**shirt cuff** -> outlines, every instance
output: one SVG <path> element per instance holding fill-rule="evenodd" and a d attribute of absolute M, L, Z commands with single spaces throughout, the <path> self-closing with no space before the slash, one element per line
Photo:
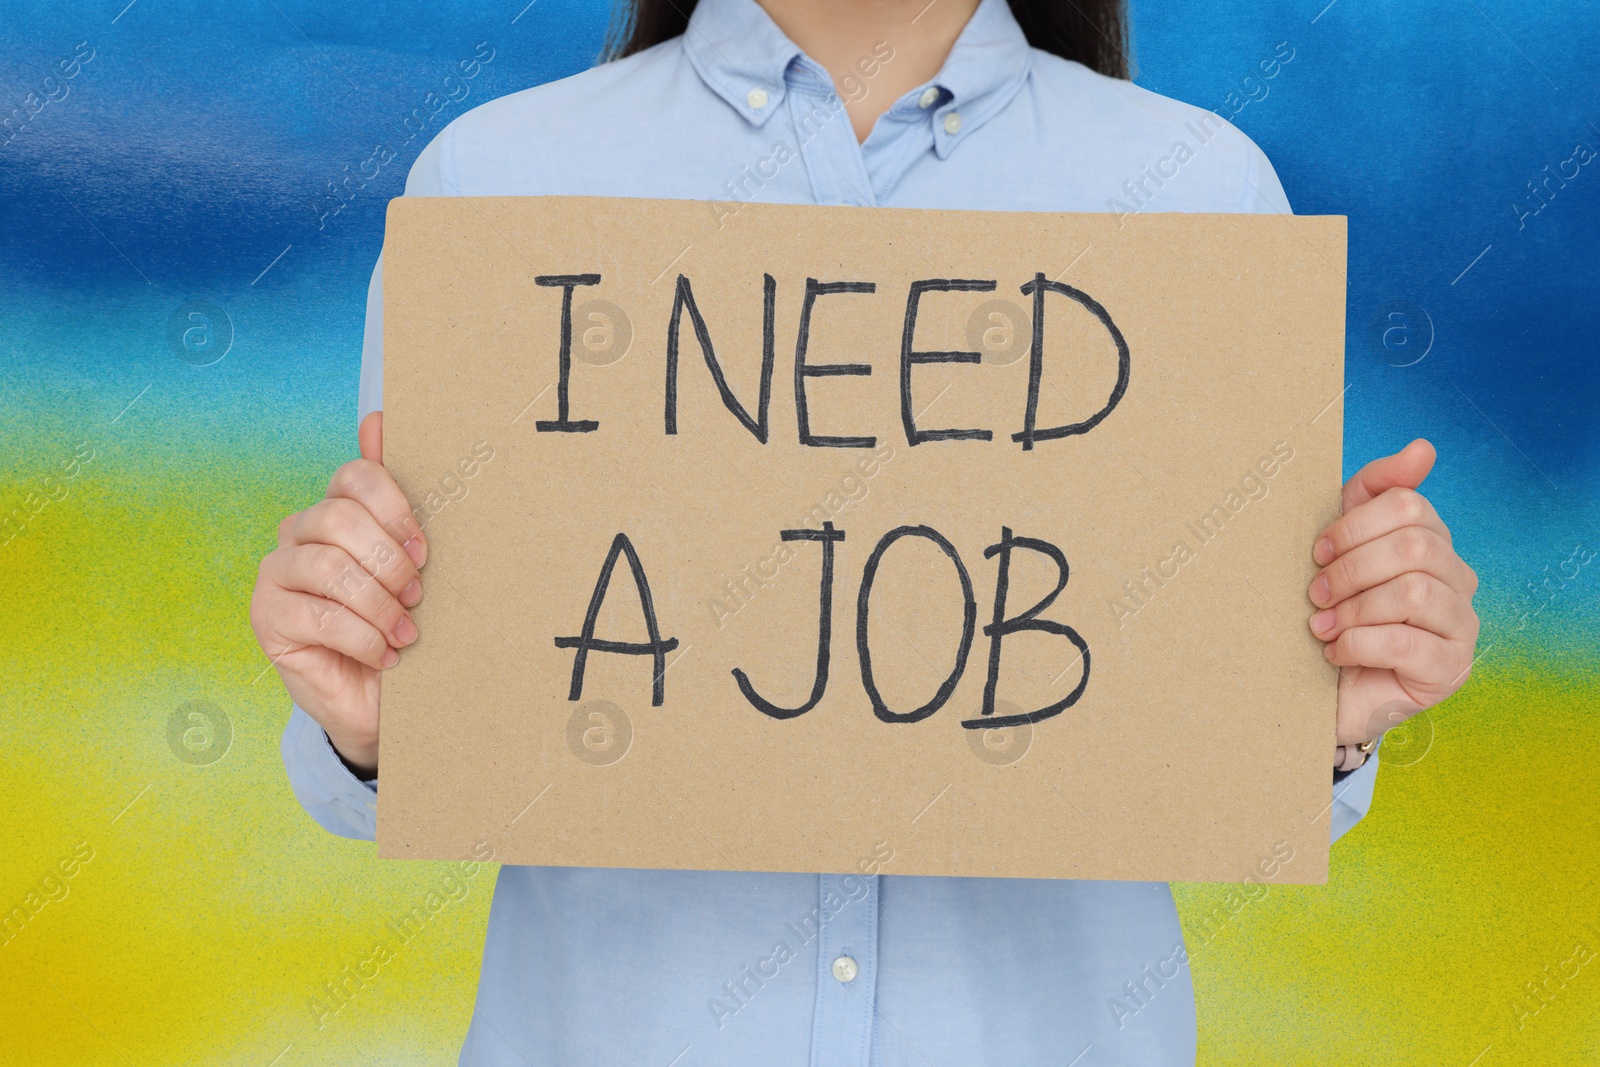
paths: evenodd
<path fill-rule="evenodd" d="M 325 732 L 303 709 L 294 705 L 281 742 L 282 755 L 291 788 L 300 804 L 324 830 L 345 837 L 374 841 L 375 831 L 377 783 L 360 779 L 344 762 L 332 745 Z"/>
<path fill-rule="evenodd" d="M 1336 841 L 1353 827 L 1367 814 L 1372 802 L 1379 761 L 1381 741 L 1361 766 L 1349 772 L 1334 772 L 1333 799 L 1331 810 L 1330 841 Z"/>

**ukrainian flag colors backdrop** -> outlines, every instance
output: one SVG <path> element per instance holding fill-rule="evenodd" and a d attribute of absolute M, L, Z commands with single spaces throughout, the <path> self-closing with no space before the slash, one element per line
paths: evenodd
<path fill-rule="evenodd" d="M 288 700 L 250 635 L 245 612 L 256 566 L 283 515 L 311 503 L 355 445 L 355 391 L 365 291 L 387 203 L 426 140 L 470 105 L 585 68 L 597 52 L 608 12 L 577 0 L 329 5 L 293 0 L 12 3 L 0 10 L 0 614 L 0 914 L 0 1062 L 24 1064 L 452 1063 L 469 1017 L 492 876 L 450 880 L 441 866 L 375 862 L 372 846 L 323 835 L 291 800 L 276 750 Z M 1592 5 L 1479 0 L 1184 4 L 1135 0 L 1135 55 L 1140 83 L 1226 115 L 1264 146 L 1298 211 L 1350 215 L 1347 465 L 1428 435 L 1442 455 L 1428 488 L 1484 580 L 1482 658 L 1467 688 L 1388 742 L 1372 815 L 1336 847 L 1329 887 L 1276 887 L 1248 902 L 1217 886 L 1178 886 L 1199 1002 L 1201 1063 L 1498 1065 L 1600 1063 L 1599 793 L 1594 789 L 1600 600 L 1595 302 L 1600 293 L 1600 82 Z M 387 921 L 435 894 L 445 905 L 321 1026 L 307 1004 L 368 958 Z"/>

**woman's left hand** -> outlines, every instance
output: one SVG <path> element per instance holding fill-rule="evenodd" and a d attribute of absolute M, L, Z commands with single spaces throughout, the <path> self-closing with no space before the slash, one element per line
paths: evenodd
<path fill-rule="evenodd" d="M 1324 652 L 1330 662 L 1342 668 L 1338 694 L 1337 745 L 1368 742 L 1415 713 L 1444 701 L 1465 682 L 1474 660 L 1480 622 L 1470 602 L 1478 586 L 1477 574 L 1454 551 L 1450 532 L 1427 499 L 1415 490 L 1431 471 L 1437 454 L 1429 442 L 1418 438 L 1400 452 L 1369 463 L 1343 486 L 1342 515 L 1317 538 L 1312 555 L 1321 568 L 1307 594 L 1317 609 L 1309 621 L 1313 634 L 1326 643 Z"/>

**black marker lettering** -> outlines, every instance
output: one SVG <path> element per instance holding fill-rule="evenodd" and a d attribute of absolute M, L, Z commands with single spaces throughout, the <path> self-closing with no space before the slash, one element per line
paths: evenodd
<path fill-rule="evenodd" d="M 912 447 L 927 441 L 950 440 L 992 440 L 992 431 L 976 429 L 954 429 L 920 430 L 916 427 L 912 395 L 912 367 L 916 364 L 941 363 L 980 363 L 982 356 L 977 352 L 945 351 L 913 351 L 915 326 L 921 297 L 924 292 L 938 291 L 989 292 L 997 288 L 994 280 L 931 279 L 911 282 L 906 308 L 902 340 L 900 374 L 902 419 L 908 442 Z"/>
<path fill-rule="evenodd" d="M 933 714 L 949 700 L 963 672 L 975 632 L 976 604 L 971 579 L 954 546 L 936 530 L 927 526 L 902 526 L 889 531 L 875 546 L 864 568 L 857 609 L 857 646 L 863 684 L 878 719 L 890 723 L 917 722 Z M 923 537 L 934 543 L 954 564 L 963 589 L 964 605 L 963 633 L 952 672 L 943 682 L 930 702 L 911 712 L 897 713 L 887 708 L 873 680 L 868 634 L 870 596 L 878 567 L 887 549 L 900 539 L 909 536 Z"/>
<path fill-rule="evenodd" d="M 820 617 L 817 663 L 813 689 L 809 698 L 803 705 L 795 708 L 784 708 L 771 703 L 756 693 L 745 672 L 737 668 L 732 671 L 742 694 L 756 709 L 773 718 L 781 720 L 795 718 L 814 708 L 822 699 L 828 682 L 830 662 L 834 543 L 845 539 L 844 531 L 835 529 L 831 522 L 824 521 L 821 532 L 809 529 L 783 530 L 780 535 L 783 541 L 805 540 L 822 542 L 822 558 L 819 613 Z"/>
<path fill-rule="evenodd" d="M 822 283 L 808 276 L 799 322 L 795 359 L 794 382 L 799 438 L 800 444 L 816 447 L 875 448 L 876 437 L 815 436 L 811 434 L 805 384 L 806 377 L 849 375 L 871 376 L 872 367 L 865 364 L 806 365 L 805 359 L 809 341 L 809 329 L 814 303 L 819 296 L 840 293 L 875 293 L 875 282 L 838 282 Z"/>
<path fill-rule="evenodd" d="M 569 388 L 571 364 L 572 312 L 573 289 L 577 286 L 590 286 L 599 284 L 601 276 L 597 274 L 587 274 L 535 276 L 535 285 L 563 288 L 562 301 L 558 388 L 558 418 L 554 420 L 537 420 L 535 424 L 537 432 L 569 432 L 576 433 L 591 432 L 599 428 L 596 420 L 582 420 L 574 421 L 569 418 Z"/>
<path fill-rule="evenodd" d="M 1023 430 L 1012 435 L 1012 440 L 1021 442 L 1024 450 L 1031 450 L 1035 442 L 1086 433 L 1100 423 L 1120 401 L 1127 389 L 1130 372 L 1130 353 L 1125 338 L 1102 305 L 1084 292 L 1070 286 L 1048 280 L 1042 272 L 1036 274 L 1035 279 L 1020 288 L 1023 295 L 1033 295 L 1032 342 L 1030 352 L 1029 382 Z M 1043 366 L 1044 330 L 1044 296 L 1049 291 L 1060 293 L 1078 302 L 1098 318 L 1116 344 L 1119 355 L 1118 377 L 1107 404 L 1095 414 L 1080 422 L 1039 430 L 1035 428 L 1038 402 Z"/>
<path fill-rule="evenodd" d="M 554 638 L 557 648 L 576 648 L 568 701 L 581 699 L 586 664 L 589 651 L 652 656 L 654 669 L 651 706 L 661 706 L 664 700 L 665 653 L 676 648 L 679 642 L 676 638 L 661 639 L 660 633 L 647 578 L 637 553 L 625 534 L 618 532 L 605 558 L 579 636 Z M 613 570 L 619 555 L 627 557 L 638 591 L 649 640 L 645 642 L 614 641 L 594 638 L 594 631 Z"/>
<path fill-rule="evenodd" d="M 1036 618 L 1055 601 L 1067 584 L 1069 571 L 1065 555 L 1059 547 L 1039 539 L 1013 536 L 1010 528 L 1002 527 L 1001 541 L 985 550 L 985 558 L 998 555 L 999 563 L 992 624 L 985 626 L 983 631 L 991 640 L 988 670 L 980 718 L 961 722 L 968 729 L 989 729 L 1037 722 L 1054 716 L 1076 703 L 1086 688 L 1090 669 L 1090 653 L 1087 644 L 1073 628 L 1062 623 Z M 1022 631 L 1038 631 L 1066 637 L 1081 652 L 1082 676 L 1076 687 L 1063 699 L 1033 712 L 999 717 L 993 716 L 1003 637 Z M 1008 591 L 1010 554 L 1014 548 L 1032 549 L 1048 557 L 1058 566 L 1059 576 L 1055 588 L 1031 608 L 1010 619 L 1004 618 Z"/>
<path fill-rule="evenodd" d="M 715 355 L 707 326 L 697 307 L 688 278 L 680 273 L 668 326 L 665 403 L 665 431 L 669 436 L 677 434 L 677 374 L 681 312 L 687 309 L 706 363 L 725 406 L 763 445 L 768 441 L 768 418 L 772 376 L 775 360 L 774 324 L 775 318 L 775 279 L 770 275 L 764 275 L 763 359 L 760 381 L 757 418 L 752 420 L 748 412 L 731 391 Z"/>

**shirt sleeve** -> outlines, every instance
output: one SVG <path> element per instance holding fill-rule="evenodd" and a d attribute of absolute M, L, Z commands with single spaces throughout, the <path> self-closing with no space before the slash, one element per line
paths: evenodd
<path fill-rule="evenodd" d="M 1331 841 L 1337 841 L 1366 815 L 1372 802 L 1378 766 L 1378 753 L 1376 748 L 1361 767 L 1346 774 L 1335 773 L 1332 785 L 1333 799 L 1330 822 Z M 1240 211 L 1250 213 L 1293 214 L 1292 209 L 1274 169 L 1264 153 L 1251 141 L 1246 152 L 1241 191 Z"/>
<path fill-rule="evenodd" d="M 1379 759 L 1376 747 L 1363 765 L 1335 782 L 1333 788 L 1333 804 L 1331 810 L 1331 841 L 1336 841 L 1366 815 L 1372 802 Z"/>
<path fill-rule="evenodd" d="M 375 839 L 377 782 L 362 781 L 346 766 L 332 746 L 324 730 L 301 708 L 292 704 L 291 715 L 281 742 L 281 750 L 292 791 L 300 804 L 323 829 L 343 837 L 368 840 Z"/>
<path fill-rule="evenodd" d="M 370 280 L 367 300 L 358 399 L 358 422 L 368 414 L 383 407 L 382 284 L 382 257 L 381 250 Z M 447 126 L 419 155 L 408 174 L 403 196 L 447 196 L 447 184 L 453 193 L 456 185 L 444 173 L 445 152 L 453 140 L 453 126 Z"/>
<path fill-rule="evenodd" d="M 322 828 L 341 837 L 374 840 L 377 784 L 357 777 L 337 754 L 323 729 L 302 709 L 294 704 L 281 743 L 281 753 L 292 790 L 297 800 Z M 382 259 L 381 252 L 369 282 L 358 396 L 358 421 L 372 411 L 382 409 Z M 448 126 L 421 152 L 408 175 L 403 195 L 446 195 L 440 155 L 453 131 Z"/>
<path fill-rule="evenodd" d="M 1293 214 L 1293 210 L 1272 165 L 1260 148 L 1248 140 L 1242 185 L 1240 211 L 1247 213 L 1258 213 Z"/>

